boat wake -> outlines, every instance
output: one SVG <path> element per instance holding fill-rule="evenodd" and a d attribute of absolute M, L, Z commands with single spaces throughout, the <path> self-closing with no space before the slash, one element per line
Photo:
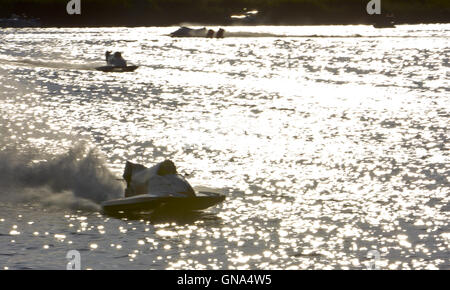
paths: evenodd
<path fill-rule="evenodd" d="M 14 65 L 29 67 L 55 68 L 56 69 L 80 70 L 93 70 L 100 65 L 97 63 L 91 63 L 81 64 L 66 62 L 61 62 L 49 61 L 37 59 L 29 59 L 25 58 L 23 59 L 14 59 L 10 60 L 6 59 L 0 59 L 0 63 Z"/>
<path fill-rule="evenodd" d="M 378 34 L 350 34 L 346 35 L 346 34 L 341 35 L 327 34 L 278 34 L 259 32 L 247 32 L 243 31 L 237 32 L 230 32 L 226 31 L 225 38 L 415 38 L 418 36 L 408 35 L 400 35 Z M 427 36 L 430 37 L 435 37 L 433 36 Z"/>

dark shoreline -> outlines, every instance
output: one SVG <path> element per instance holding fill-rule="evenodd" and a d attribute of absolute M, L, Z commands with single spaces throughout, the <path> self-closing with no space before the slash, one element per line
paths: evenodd
<path fill-rule="evenodd" d="M 372 16 L 367 14 L 366 7 L 369 0 L 222 0 L 210 0 L 206 1 L 190 0 L 81 0 L 81 15 L 67 15 L 66 6 L 69 0 L 1 0 L 0 9 L 0 18 L 9 18 L 12 14 L 25 15 L 30 19 L 39 19 L 39 27 L 115 27 L 174 26 L 186 23 L 200 25 L 340 25 L 373 24 L 382 16 Z M 450 23 L 450 1 L 442 0 L 432 0 L 430 4 L 420 0 L 411 0 L 406 2 L 401 0 L 382 0 L 382 11 L 385 15 L 391 12 L 395 17 L 395 24 Z M 230 15 L 239 14 L 253 9 L 260 11 L 257 15 L 244 21 L 232 21 Z"/>

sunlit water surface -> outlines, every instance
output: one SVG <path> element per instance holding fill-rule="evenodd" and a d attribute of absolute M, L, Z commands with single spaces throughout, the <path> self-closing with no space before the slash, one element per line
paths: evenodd
<path fill-rule="evenodd" d="M 364 269 L 374 263 L 367 253 L 374 249 L 381 254 L 376 266 L 383 269 L 450 269 L 450 183 L 449 123 L 450 111 L 450 25 L 418 25 L 378 30 L 368 26 L 280 27 L 228 27 L 225 39 L 173 39 L 165 35 L 177 28 L 0 29 L 0 148 L 0 268 L 5 269 L 66 269 L 68 250 L 80 250 L 82 269 Z M 172 159 L 191 184 L 224 193 L 228 197 L 224 203 L 203 213 L 183 216 L 152 218 L 148 216 L 121 218 L 104 216 L 98 208 L 101 201 L 119 196 L 122 190 L 119 178 L 126 159 L 150 165 L 166 158 Z M 128 62 L 141 65 L 135 73 L 100 73 L 93 68 L 103 65 L 103 56 L 106 49 L 122 51 Z"/>

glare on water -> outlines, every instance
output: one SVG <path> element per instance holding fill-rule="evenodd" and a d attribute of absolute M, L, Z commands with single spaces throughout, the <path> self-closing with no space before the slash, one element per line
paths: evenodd
<path fill-rule="evenodd" d="M 82 269 L 366 269 L 371 261 L 369 252 L 375 249 L 380 255 L 377 266 L 384 269 L 449 269 L 450 245 L 449 149 L 450 25 L 406 25 L 393 29 L 378 30 L 368 26 L 278 27 L 227 27 L 225 39 L 174 39 L 165 35 L 177 28 L 7 29 L 0 31 L 0 96 L 1 140 L 0 167 L 5 173 L 0 179 L 0 268 L 5 269 L 66 269 L 68 250 L 80 251 Z M 211 188 L 228 195 L 224 203 L 203 213 L 152 220 L 146 217 L 120 218 L 104 216 L 99 211 L 101 201 L 119 196 L 123 187 L 115 178 L 120 176 L 126 159 L 149 165 L 167 158 L 172 159 L 191 184 Z M 102 65 L 105 50 L 121 51 L 129 62 L 141 66 L 133 73 L 100 73 L 93 68 Z"/>

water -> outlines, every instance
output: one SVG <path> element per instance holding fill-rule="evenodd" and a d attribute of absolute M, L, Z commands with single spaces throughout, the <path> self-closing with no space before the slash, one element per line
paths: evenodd
<path fill-rule="evenodd" d="M 367 254 L 374 249 L 381 255 L 375 265 L 383 269 L 450 269 L 450 203 L 449 102 L 450 72 L 449 25 L 407 25 L 392 29 L 376 29 L 366 26 L 278 27 L 228 27 L 225 39 L 174 39 L 164 36 L 177 28 L 5 29 L 0 31 L 0 135 L 0 267 L 4 269 L 66 269 L 68 250 L 78 250 L 81 255 L 81 267 L 96 269 L 364 269 L 374 262 Z M 99 202 L 121 196 L 123 185 L 119 180 L 126 160 L 150 165 L 170 157 L 192 185 L 224 193 L 228 198 L 223 204 L 199 214 L 158 218 L 146 216 L 119 218 L 101 215 Z M 104 74 L 93 69 L 103 64 L 104 50 L 121 51 L 129 63 L 141 65 L 135 73 Z"/>

